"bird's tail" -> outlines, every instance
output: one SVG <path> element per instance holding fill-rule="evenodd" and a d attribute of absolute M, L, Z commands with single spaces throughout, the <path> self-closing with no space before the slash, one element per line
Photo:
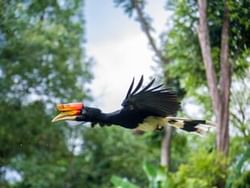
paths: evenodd
<path fill-rule="evenodd" d="M 173 126 L 173 127 L 181 129 L 188 132 L 192 132 L 200 135 L 204 135 L 209 132 L 210 132 L 210 130 L 215 128 L 216 126 L 215 124 L 209 121 L 203 120 L 195 120 L 186 118 L 172 117 L 166 117 L 168 125 Z"/>

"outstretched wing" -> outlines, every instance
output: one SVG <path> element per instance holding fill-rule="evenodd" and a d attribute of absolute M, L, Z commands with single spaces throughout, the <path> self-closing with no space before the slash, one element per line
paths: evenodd
<path fill-rule="evenodd" d="M 127 109 L 131 110 L 146 111 L 152 113 L 152 115 L 164 116 L 175 115 L 178 110 L 180 107 L 180 103 L 179 103 L 175 92 L 171 91 L 168 89 L 161 87 L 164 85 L 160 85 L 153 87 L 152 87 L 155 80 L 154 78 L 149 84 L 144 87 L 142 87 L 143 83 L 143 76 L 141 76 L 141 78 L 134 90 L 134 79 L 133 79 L 126 96 L 122 103 L 122 106 Z"/>

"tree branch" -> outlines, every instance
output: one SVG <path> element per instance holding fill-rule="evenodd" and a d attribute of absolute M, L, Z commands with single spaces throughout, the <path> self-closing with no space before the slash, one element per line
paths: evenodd
<path fill-rule="evenodd" d="M 221 108 L 219 104 L 220 104 L 220 97 L 219 92 L 217 86 L 217 82 L 216 75 L 213 63 L 212 61 L 211 48 L 207 23 L 207 13 L 206 15 L 207 7 L 207 1 L 205 0 L 198 0 L 199 18 L 198 34 L 203 60 L 204 66 L 205 64 L 206 75 L 208 83 L 210 94 L 212 98 L 212 103 L 214 111 L 216 115 L 216 120 L 219 124 L 220 120 L 220 112 Z"/>
<path fill-rule="evenodd" d="M 221 41 L 220 60 L 221 67 L 220 78 L 221 78 L 220 83 L 221 94 L 223 94 L 223 102 L 225 106 L 228 100 L 229 101 L 230 94 L 231 76 L 231 70 L 230 72 L 231 67 L 230 65 L 228 55 L 229 57 L 229 15 L 228 8 L 226 3 L 225 1 L 224 10 L 224 16 L 222 30 L 221 37 Z"/>
<path fill-rule="evenodd" d="M 221 37 L 220 61 L 221 68 L 220 77 L 220 81 L 219 85 L 220 89 L 220 98 L 222 102 L 221 121 L 220 134 L 221 144 L 217 144 L 223 152 L 227 153 L 228 149 L 229 135 L 229 107 L 230 97 L 231 77 L 231 68 L 229 60 L 229 13 L 227 5 L 227 1 L 225 0 L 224 5 L 224 15 L 222 28 Z"/>
<path fill-rule="evenodd" d="M 139 22 L 141 25 L 142 29 L 146 36 L 148 40 L 150 45 L 156 56 L 161 62 L 165 64 L 169 63 L 168 59 L 163 55 L 161 50 L 157 47 L 156 43 L 151 33 L 152 28 L 149 23 L 144 13 L 142 8 L 138 2 L 139 1 L 133 0 L 132 1 L 137 14 L 137 18 Z"/>
<path fill-rule="evenodd" d="M 239 116 L 233 113 L 230 113 L 231 117 L 232 115 L 233 120 L 235 120 L 234 126 L 240 131 L 245 138 L 249 135 L 246 133 L 246 127 L 244 127 L 248 124 L 243 120 L 242 120 L 238 117 Z"/>

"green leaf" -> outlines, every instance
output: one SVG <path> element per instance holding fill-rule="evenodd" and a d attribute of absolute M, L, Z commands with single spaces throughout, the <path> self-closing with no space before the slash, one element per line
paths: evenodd
<path fill-rule="evenodd" d="M 154 166 L 154 165 L 147 162 L 144 162 L 143 167 L 144 170 L 149 180 L 156 178 L 157 174 L 157 166 Z"/>
<path fill-rule="evenodd" d="M 115 188 L 139 188 L 138 186 L 128 181 L 127 179 L 116 176 L 112 176 L 111 178 L 111 182 L 112 182 Z"/>

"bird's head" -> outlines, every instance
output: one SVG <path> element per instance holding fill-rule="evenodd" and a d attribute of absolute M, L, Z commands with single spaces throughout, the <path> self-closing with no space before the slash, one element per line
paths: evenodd
<path fill-rule="evenodd" d="M 52 122 L 63 121 L 68 120 L 86 122 L 98 122 L 99 119 L 100 121 L 101 115 L 101 110 L 100 110 L 96 108 L 86 107 L 82 104 L 84 103 L 70 103 L 66 104 L 57 104 L 57 109 L 60 113 L 55 117 L 53 118 Z"/>
<path fill-rule="evenodd" d="M 70 120 L 77 121 L 78 118 L 84 115 L 84 107 L 83 103 L 69 103 L 67 104 L 57 104 L 57 109 L 60 113 L 55 117 L 53 118 L 52 122 L 54 122 L 66 120 Z"/>

